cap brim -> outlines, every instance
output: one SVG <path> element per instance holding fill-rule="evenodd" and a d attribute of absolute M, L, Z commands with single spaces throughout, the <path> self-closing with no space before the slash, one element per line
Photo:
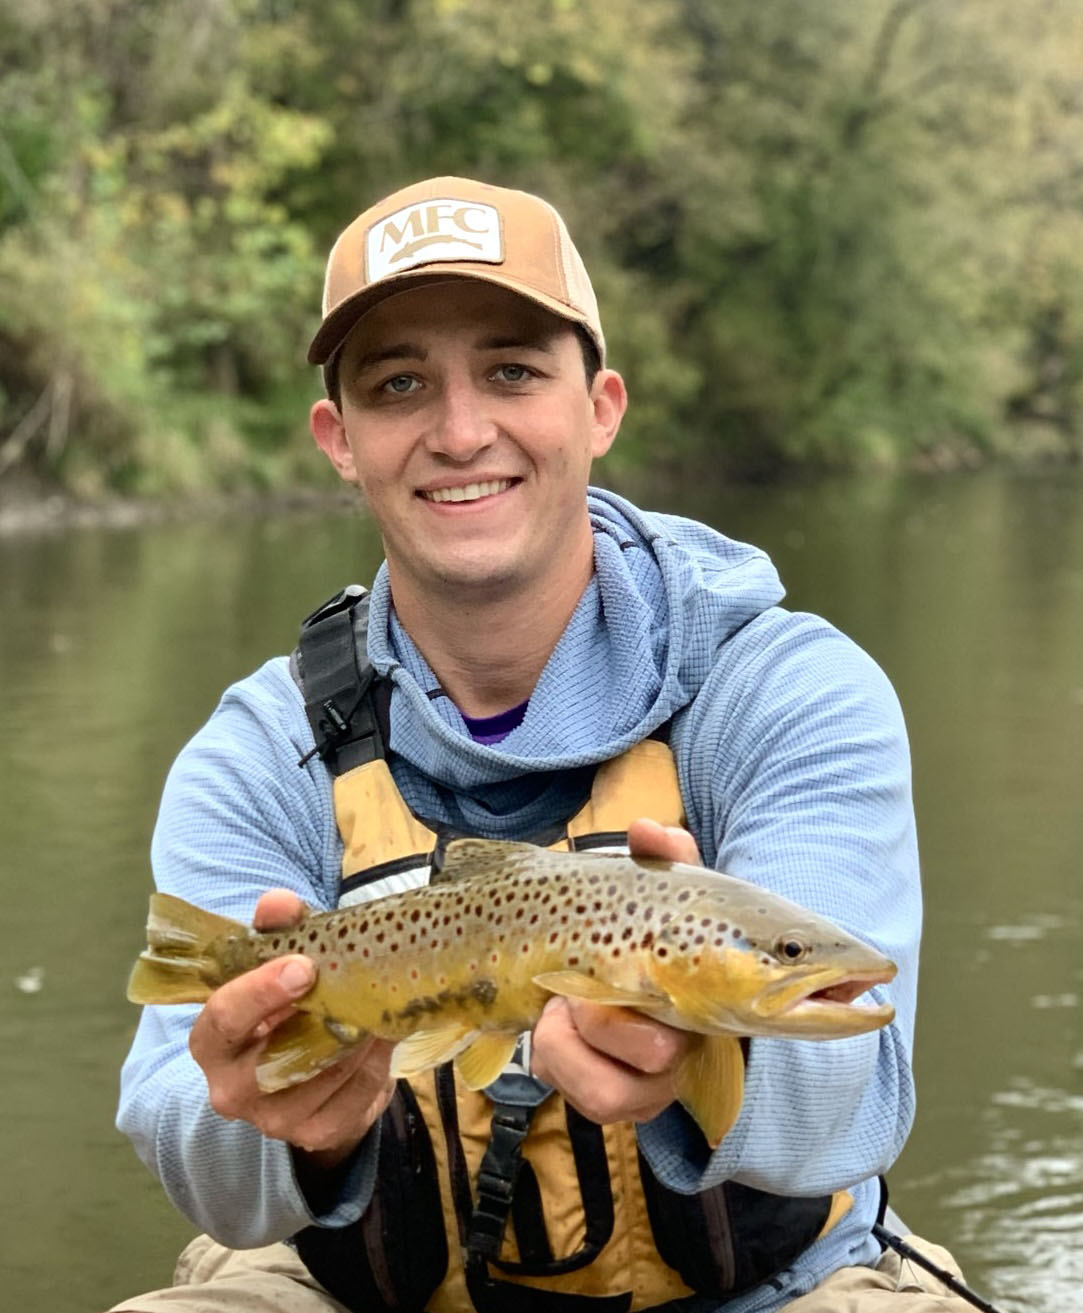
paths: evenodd
<path fill-rule="evenodd" d="M 583 326 L 594 341 L 604 362 L 605 348 L 596 331 L 585 317 L 576 313 L 565 304 L 518 281 L 504 277 L 498 273 L 463 267 L 461 261 L 443 264 L 435 263 L 385 279 L 346 298 L 324 320 L 309 346 L 307 358 L 311 365 L 325 365 L 336 354 L 360 319 L 375 306 L 396 295 L 422 285 L 437 284 L 460 279 L 478 280 L 502 287 L 543 307 L 558 317 Z"/>

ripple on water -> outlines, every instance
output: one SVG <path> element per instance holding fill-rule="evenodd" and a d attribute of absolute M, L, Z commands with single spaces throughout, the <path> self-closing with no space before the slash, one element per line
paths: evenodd
<path fill-rule="evenodd" d="M 984 1285 L 996 1293 L 994 1301 L 1010 1308 L 1009 1300 L 1021 1300 L 1020 1308 L 1051 1310 L 1075 1307 L 1083 1277 L 1083 1094 L 1020 1080 L 993 1095 L 983 1115 L 989 1126 L 991 1150 L 965 1165 L 966 1184 L 944 1192 L 944 1207 L 958 1212 L 956 1232 L 961 1246 L 981 1251 L 984 1259 Z"/>
<path fill-rule="evenodd" d="M 985 938 L 999 942 L 1016 943 L 1027 943 L 1043 939 L 1073 925 L 1069 918 L 1059 913 L 1050 913 L 1036 912 L 1022 918 L 1017 923 L 1007 924 L 998 924 L 985 927 Z"/>

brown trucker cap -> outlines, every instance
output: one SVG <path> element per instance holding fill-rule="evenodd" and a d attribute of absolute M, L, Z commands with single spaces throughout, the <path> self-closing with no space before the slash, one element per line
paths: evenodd
<path fill-rule="evenodd" d="M 558 212 L 545 201 L 531 194 L 457 177 L 438 177 L 413 184 L 376 203 L 357 217 L 341 234 L 330 252 L 324 285 L 322 322 L 308 350 L 308 361 L 324 365 L 335 355 L 361 316 L 377 304 L 414 283 L 464 277 L 491 282 L 531 299 L 561 317 L 583 326 L 595 343 L 604 365 L 605 344 L 595 295 L 583 263 Z"/>

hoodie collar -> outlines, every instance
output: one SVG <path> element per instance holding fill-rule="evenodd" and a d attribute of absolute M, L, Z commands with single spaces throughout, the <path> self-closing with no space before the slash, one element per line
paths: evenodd
<path fill-rule="evenodd" d="M 390 748 L 435 781 L 457 787 L 495 783 L 526 772 L 566 770 L 611 758 L 652 733 L 693 698 L 712 667 L 718 646 L 748 621 L 780 600 L 784 591 L 765 553 L 684 518 L 642 511 L 615 494 L 591 488 L 587 500 L 594 536 L 595 572 L 538 681 L 522 723 L 501 743 L 487 747 L 471 741 L 459 711 L 447 697 L 433 694 L 440 684 L 397 618 L 392 605 L 386 564 L 374 580 L 370 610 L 369 657 L 378 671 L 393 678 Z"/>

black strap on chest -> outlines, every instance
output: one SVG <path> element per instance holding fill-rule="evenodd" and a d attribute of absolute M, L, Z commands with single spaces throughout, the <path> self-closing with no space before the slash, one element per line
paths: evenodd
<path fill-rule="evenodd" d="M 342 589 L 303 620 L 298 645 L 291 657 L 291 671 L 304 696 L 306 712 L 316 746 L 297 763 L 303 766 L 317 754 L 335 776 L 355 767 L 386 756 L 389 727 L 390 682 L 379 677 L 367 657 L 368 616 L 370 596 L 367 589 L 355 584 Z"/>
<path fill-rule="evenodd" d="M 448 1163 L 469 1297 L 479 1313 L 628 1313 L 632 1293 L 619 1291 L 607 1296 L 576 1295 L 507 1282 L 492 1274 L 491 1267 L 509 1275 L 553 1276 L 581 1269 L 593 1261 L 612 1235 L 614 1220 L 613 1198 L 602 1129 L 567 1106 L 569 1132 L 581 1189 L 586 1230 L 580 1250 L 564 1259 L 554 1259 L 546 1231 L 542 1203 L 533 1169 L 520 1152 L 536 1108 L 494 1102 L 489 1141 L 478 1172 L 475 1204 L 459 1131 L 453 1068 L 448 1064 L 435 1071 L 437 1100 L 448 1149 Z M 510 1214 L 521 1259 L 517 1263 L 497 1258 Z"/>

